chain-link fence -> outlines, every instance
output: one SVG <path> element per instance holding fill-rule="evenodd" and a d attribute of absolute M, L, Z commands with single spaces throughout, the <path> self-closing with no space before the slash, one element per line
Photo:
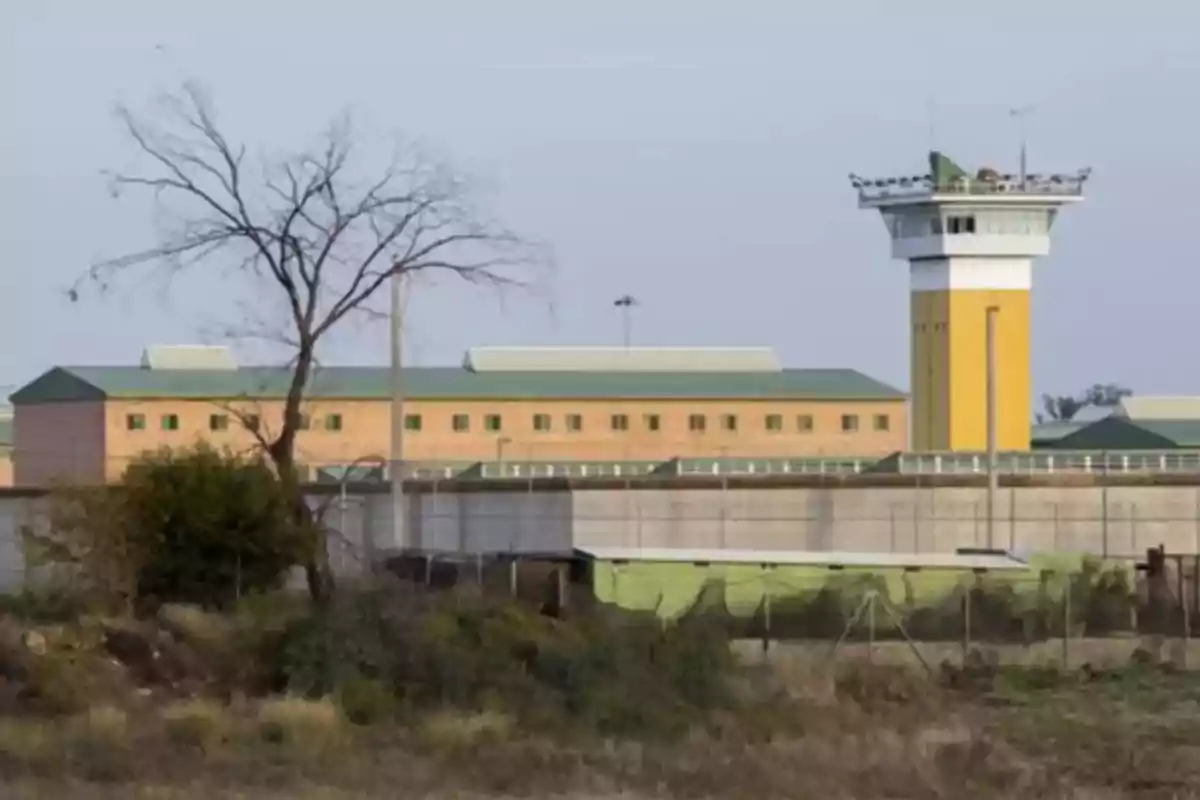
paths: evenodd
<path fill-rule="evenodd" d="M 1083 559 L 1075 569 L 996 571 L 889 569 L 797 569 L 765 566 L 668 568 L 654 564 L 601 564 L 545 558 L 446 554 L 441 556 L 413 556 L 391 561 L 389 570 L 404 579 L 436 589 L 471 587 L 556 610 L 600 603 L 659 616 L 664 626 L 695 618 L 724 627 L 743 657 L 812 668 L 844 660 L 866 660 L 939 670 L 944 665 L 1021 665 L 1100 670 L 1139 661 L 1169 661 L 1181 668 L 1200 669 L 1200 556 L 1164 556 L 1158 565 Z"/>

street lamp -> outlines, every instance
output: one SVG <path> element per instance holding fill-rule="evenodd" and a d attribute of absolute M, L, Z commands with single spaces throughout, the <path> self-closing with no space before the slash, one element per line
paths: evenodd
<path fill-rule="evenodd" d="M 616 299 L 612 305 L 621 309 L 623 337 L 624 349 L 629 350 L 631 343 L 631 309 L 639 303 L 637 299 L 631 295 L 627 294 Z"/>

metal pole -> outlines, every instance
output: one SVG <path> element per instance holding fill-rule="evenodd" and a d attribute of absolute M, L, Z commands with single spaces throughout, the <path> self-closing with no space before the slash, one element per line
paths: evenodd
<path fill-rule="evenodd" d="M 631 295 L 626 294 L 615 300 L 613 304 L 621 310 L 624 349 L 628 351 L 631 345 L 631 313 L 632 307 L 638 304 L 637 299 Z"/>
<path fill-rule="evenodd" d="M 410 549 L 415 543 L 409 542 L 405 528 L 404 503 L 403 445 L 404 433 L 403 337 L 403 289 L 404 277 L 402 272 L 394 272 L 390 279 L 391 302 L 390 313 L 390 324 L 391 430 L 389 458 L 392 508 L 392 545 L 402 551 Z"/>
<path fill-rule="evenodd" d="M 995 510 L 998 482 L 996 457 L 997 439 L 997 393 L 995 320 L 1000 308 L 990 305 L 986 310 L 986 415 L 987 437 L 987 517 L 986 522 L 987 548 L 994 549 Z"/>

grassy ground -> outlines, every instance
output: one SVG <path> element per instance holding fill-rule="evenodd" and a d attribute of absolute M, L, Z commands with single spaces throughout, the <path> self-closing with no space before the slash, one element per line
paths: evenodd
<path fill-rule="evenodd" d="M 1139 648 L 1156 652 L 1157 657 L 1185 668 L 1200 669 L 1200 640 L 1160 639 L 1130 635 L 1098 638 L 1050 639 L 1026 645 L 971 642 L 971 648 L 986 652 L 1003 665 L 1040 666 L 1053 664 L 1075 669 L 1087 664 L 1100 669 L 1125 666 Z M 837 659 L 866 660 L 869 652 L 879 663 L 920 666 L 914 651 L 934 668 L 945 661 L 961 664 L 963 657 L 963 644 L 952 642 L 921 642 L 911 645 L 905 641 L 888 640 L 869 645 L 862 641 L 849 641 L 838 647 Z M 826 640 L 771 642 L 767 652 L 767 661 L 784 666 L 789 663 L 816 664 L 830 659 L 834 642 Z M 737 652 L 748 660 L 762 662 L 763 656 L 762 641 L 740 640 L 734 645 Z"/>
<path fill-rule="evenodd" d="M 923 677 L 889 667 L 853 668 L 834 682 L 794 666 L 756 672 L 745 689 L 756 693 L 769 683 L 775 693 L 753 719 L 721 717 L 681 741 L 655 743 L 537 735 L 517 729 L 504 715 L 443 712 L 404 724 L 358 728 L 345 723 L 331 703 L 276 699 L 264 705 L 221 706 L 208 701 L 182 701 L 140 714 L 101 709 L 67 719 L 6 718 L 0 724 L 0 769 L 4 797 L 45 798 L 331 798 L 557 797 L 584 800 L 683 797 L 742 798 L 746 797 L 935 798 L 963 797 L 1200 798 L 1200 675 L 1142 666 L 1101 674 L 1030 669 L 1000 670 L 969 690 L 947 690 Z"/>

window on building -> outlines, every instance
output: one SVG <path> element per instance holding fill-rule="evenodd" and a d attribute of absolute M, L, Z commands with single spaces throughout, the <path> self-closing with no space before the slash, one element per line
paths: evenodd
<path fill-rule="evenodd" d="M 661 417 L 657 414 L 646 414 L 644 417 L 644 422 L 646 430 L 653 432 L 657 432 L 661 430 Z"/>
<path fill-rule="evenodd" d="M 210 431 L 218 432 L 227 430 L 229 426 L 229 419 L 227 414 L 212 414 L 209 418 L 209 427 Z"/>
<path fill-rule="evenodd" d="M 341 431 L 343 428 L 343 419 L 341 414 L 330 414 L 325 417 L 325 430 L 333 432 Z"/>
<path fill-rule="evenodd" d="M 257 414 L 248 414 L 243 417 L 243 423 L 246 429 L 252 432 L 258 432 L 261 427 L 261 417 Z"/>
<path fill-rule="evenodd" d="M 417 432 L 421 431 L 423 422 L 421 414 L 407 414 L 404 419 L 404 426 L 406 431 Z"/>
<path fill-rule="evenodd" d="M 797 415 L 797 430 L 803 433 L 812 432 L 814 429 L 814 420 L 812 415 L 807 414 Z"/>
<path fill-rule="evenodd" d="M 144 430 L 146 425 L 145 415 L 141 414 L 126 414 L 126 429 L 130 431 L 137 431 Z"/>
<path fill-rule="evenodd" d="M 583 417 L 579 414 L 568 414 L 565 419 L 567 430 L 571 432 L 580 432 L 583 428 Z"/>
<path fill-rule="evenodd" d="M 947 232 L 951 234 L 974 234 L 976 231 L 976 218 L 972 215 L 952 215 L 947 218 Z"/>
<path fill-rule="evenodd" d="M 874 429 L 877 431 L 890 431 L 890 417 L 886 414 L 876 414 L 874 417 Z"/>
<path fill-rule="evenodd" d="M 451 419 L 451 427 L 454 432 L 465 432 L 469 431 L 470 425 L 470 419 L 468 414 L 454 414 Z"/>
<path fill-rule="evenodd" d="M 688 420 L 688 425 L 689 431 L 696 433 L 703 433 L 706 429 L 706 417 L 702 414 L 690 414 Z"/>
<path fill-rule="evenodd" d="M 778 414 L 767 414 L 764 419 L 764 427 L 769 432 L 780 432 L 783 428 L 783 422 L 782 415 Z"/>
<path fill-rule="evenodd" d="M 537 432 L 550 432 L 552 425 L 550 415 L 541 413 L 533 415 L 533 429 Z"/>
<path fill-rule="evenodd" d="M 725 414 L 721 416 L 721 426 L 724 431 L 729 432 L 736 432 L 738 428 L 738 416 L 731 414 Z"/>
<path fill-rule="evenodd" d="M 502 419 L 500 415 L 496 414 L 485 415 L 484 425 L 485 423 L 485 430 L 491 432 L 498 432 L 502 430 Z"/>
<path fill-rule="evenodd" d="M 161 428 L 165 431 L 175 431 L 179 429 L 179 417 L 175 414 L 164 414 L 161 418 Z"/>
<path fill-rule="evenodd" d="M 856 432 L 859 428 L 859 419 L 857 415 L 853 414 L 844 414 L 841 418 L 841 428 L 843 432 Z"/>
<path fill-rule="evenodd" d="M 629 426 L 628 416 L 625 414 L 613 414 L 611 418 L 610 424 L 613 431 L 627 431 Z"/>

